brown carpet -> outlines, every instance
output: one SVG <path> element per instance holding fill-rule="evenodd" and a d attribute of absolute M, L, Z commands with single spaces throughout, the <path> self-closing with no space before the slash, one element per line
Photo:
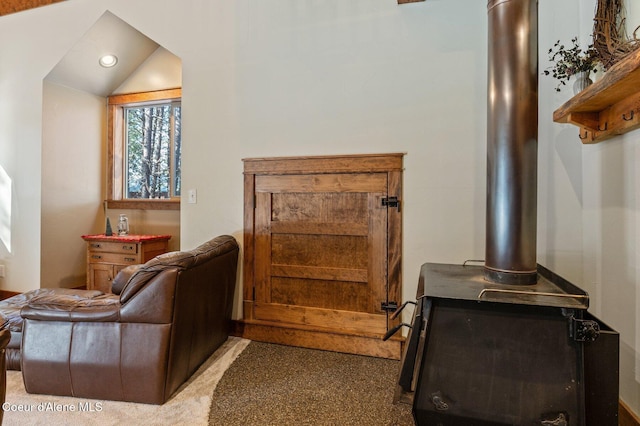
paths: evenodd
<path fill-rule="evenodd" d="M 227 370 L 219 382 L 213 395 L 209 424 L 214 426 L 279 425 L 382 425 L 414 426 L 411 407 L 405 404 L 393 404 L 393 397 L 399 366 L 398 361 L 300 348 L 257 342 L 251 342 Z"/>

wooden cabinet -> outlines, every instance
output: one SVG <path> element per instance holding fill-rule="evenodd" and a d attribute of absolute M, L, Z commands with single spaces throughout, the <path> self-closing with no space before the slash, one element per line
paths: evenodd
<path fill-rule="evenodd" d="M 168 251 L 168 240 L 172 237 L 168 235 L 138 235 L 116 236 L 94 235 L 85 235 L 81 237 L 87 242 L 87 288 L 103 291 L 105 293 L 111 293 L 111 283 L 119 271 L 129 265 L 144 263 L 156 256 Z"/>
<path fill-rule="evenodd" d="M 402 154 L 281 158 L 245 159 L 244 311 L 240 334 L 249 339 L 398 359 L 401 354 L 402 338 L 383 341 L 382 336 L 398 322 L 389 318 L 394 305 L 401 302 L 401 206 Z"/>

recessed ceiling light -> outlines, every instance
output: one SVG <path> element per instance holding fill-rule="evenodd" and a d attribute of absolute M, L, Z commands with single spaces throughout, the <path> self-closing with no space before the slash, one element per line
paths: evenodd
<path fill-rule="evenodd" d="M 114 55 L 110 54 L 102 56 L 99 60 L 99 64 L 103 67 L 107 68 L 112 67 L 116 65 L 118 61 L 118 58 Z"/>

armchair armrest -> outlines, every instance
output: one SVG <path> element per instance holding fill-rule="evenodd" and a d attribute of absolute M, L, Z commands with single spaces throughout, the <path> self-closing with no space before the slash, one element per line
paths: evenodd
<path fill-rule="evenodd" d="M 26 319 L 49 321 L 78 322 L 96 322 L 119 321 L 120 304 L 117 295 L 105 295 L 95 298 L 77 298 L 60 295 L 50 294 L 33 300 L 21 310 L 21 316 Z"/>
<path fill-rule="evenodd" d="M 142 264 L 137 264 L 133 265 L 130 265 L 120 270 L 112 282 L 112 286 L 111 290 L 113 294 L 120 295 L 123 289 L 128 282 L 131 277 L 140 269 L 145 265 Z"/>

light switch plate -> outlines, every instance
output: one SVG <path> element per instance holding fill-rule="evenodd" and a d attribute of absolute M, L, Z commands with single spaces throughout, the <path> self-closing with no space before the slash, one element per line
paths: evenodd
<path fill-rule="evenodd" d="M 196 189 L 191 189 L 189 190 L 188 191 L 188 203 L 193 204 L 197 203 L 197 193 Z"/>

